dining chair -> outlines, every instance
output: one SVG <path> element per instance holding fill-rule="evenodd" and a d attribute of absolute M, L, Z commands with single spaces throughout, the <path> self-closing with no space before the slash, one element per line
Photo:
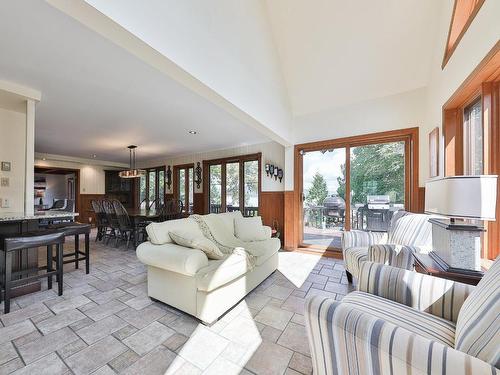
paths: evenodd
<path fill-rule="evenodd" d="M 106 215 L 103 207 L 102 200 L 92 199 L 91 204 L 92 208 L 95 214 L 97 233 L 95 241 L 102 241 L 106 237 L 108 226 Z"/>
<path fill-rule="evenodd" d="M 117 245 L 120 240 L 126 241 L 126 248 L 128 248 L 131 240 L 134 239 L 135 229 L 127 211 L 121 202 L 117 200 L 113 200 L 112 202 L 115 212 L 117 218 L 118 226 L 118 232 L 119 234 L 117 238 Z"/>
<path fill-rule="evenodd" d="M 105 213 L 106 219 L 108 225 L 109 231 L 106 235 L 106 244 L 108 244 L 111 239 L 115 239 L 115 245 L 117 246 L 118 242 L 119 230 L 119 225 L 117 216 L 115 211 L 114 206 L 112 201 L 108 199 L 102 199 L 102 205 Z"/>

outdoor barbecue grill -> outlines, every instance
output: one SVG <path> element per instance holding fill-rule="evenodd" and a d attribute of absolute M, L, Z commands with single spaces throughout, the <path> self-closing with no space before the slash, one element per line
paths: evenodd
<path fill-rule="evenodd" d="M 336 224 L 340 222 L 344 223 L 345 211 L 345 202 L 343 198 L 336 194 L 332 194 L 326 198 L 323 202 L 323 213 L 327 220 L 327 224 L 332 222 Z"/>

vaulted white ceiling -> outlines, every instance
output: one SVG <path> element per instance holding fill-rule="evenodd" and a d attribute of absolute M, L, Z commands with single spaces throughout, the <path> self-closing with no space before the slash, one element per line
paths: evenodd
<path fill-rule="evenodd" d="M 313 113 L 411 90 L 428 85 L 429 74 L 440 2 L 433 0 L 312 0 L 216 0 L 210 2 L 167 0 L 148 0 L 148 6 L 134 0 L 26 0 L 0 2 L 0 78 L 40 90 L 43 96 L 36 113 L 36 151 L 85 157 L 95 154 L 102 160 L 127 161 L 127 144 L 139 144 L 139 158 L 145 160 L 274 140 L 287 145 L 292 138 L 293 116 Z M 198 130 L 198 136 L 189 135 L 188 130 Z"/>
<path fill-rule="evenodd" d="M 128 162 L 127 144 L 135 144 L 139 146 L 137 153 L 138 159 L 145 160 L 232 147 L 269 141 L 269 137 L 242 122 L 227 111 L 181 84 L 72 18 L 43 1 L 36 0 L 0 1 L 0 79 L 36 89 L 42 92 L 42 101 L 37 104 L 36 115 L 35 147 L 37 152 L 88 158 L 95 153 L 98 159 L 119 162 Z M 196 130 L 198 135 L 189 135 L 188 130 Z"/>
<path fill-rule="evenodd" d="M 315 0 L 311 1 L 297 0 L 265 0 L 273 34 L 287 86 L 293 115 L 307 114 L 415 89 L 428 84 L 436 30 L 442 1 L 430 0 Z"/>

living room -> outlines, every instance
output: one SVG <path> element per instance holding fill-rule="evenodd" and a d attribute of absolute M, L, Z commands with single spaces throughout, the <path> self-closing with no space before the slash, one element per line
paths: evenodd
<path fill-rule="evenodd" d="M 324 1 L 252 0 L 238 2 L 58 0 L 9 1 L 0 4 L 0 373 L 252 374 L 497 373 L 500 365 L 500 309 L 498 285 L 500 242 L 500 72 L 500 3 L 495 0 Z"/>

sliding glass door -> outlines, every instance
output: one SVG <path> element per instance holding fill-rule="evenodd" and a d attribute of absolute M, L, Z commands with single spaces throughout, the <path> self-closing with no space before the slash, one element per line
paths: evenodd
<path fill-rule="evenodd" d="M 408 206 L 410 185 L 410 140 L 405 138 L 400 140 L 388 141 L 381 140 L 378 142 L 367 140 L 365 144 L 361 142 L 332 142 L 332 146 L 321 144 L 322 148 L 300 150 L 299 156 L 301 178 L 299 187 L 302 194 L 300 200 L 302 215 L 300 245 L 308 247 L 317 247 L 323 249 L 340 249 L 343 230 L 354 230 L 387 232 L 393 213 Z"/>
<path fill-rule="evenodd" d="M 322 150 L 304 153 L 303 158 L 303 240 L 305 244 L 339 248 L 341 244 L 341 238 L 345 222 L 345 171 L 346 151 L 345 147 L 336 149 Z"/>
<path fill-rule="evenodd" d="M 351 219 L 351 228 L 368 231 L 387 231 L 392 216 L 394 212 L 405 207 L 405 142 L 392 142 L 390 143 L 376 144 L 354 147 L 350 149 L 350 177 Z"/>

